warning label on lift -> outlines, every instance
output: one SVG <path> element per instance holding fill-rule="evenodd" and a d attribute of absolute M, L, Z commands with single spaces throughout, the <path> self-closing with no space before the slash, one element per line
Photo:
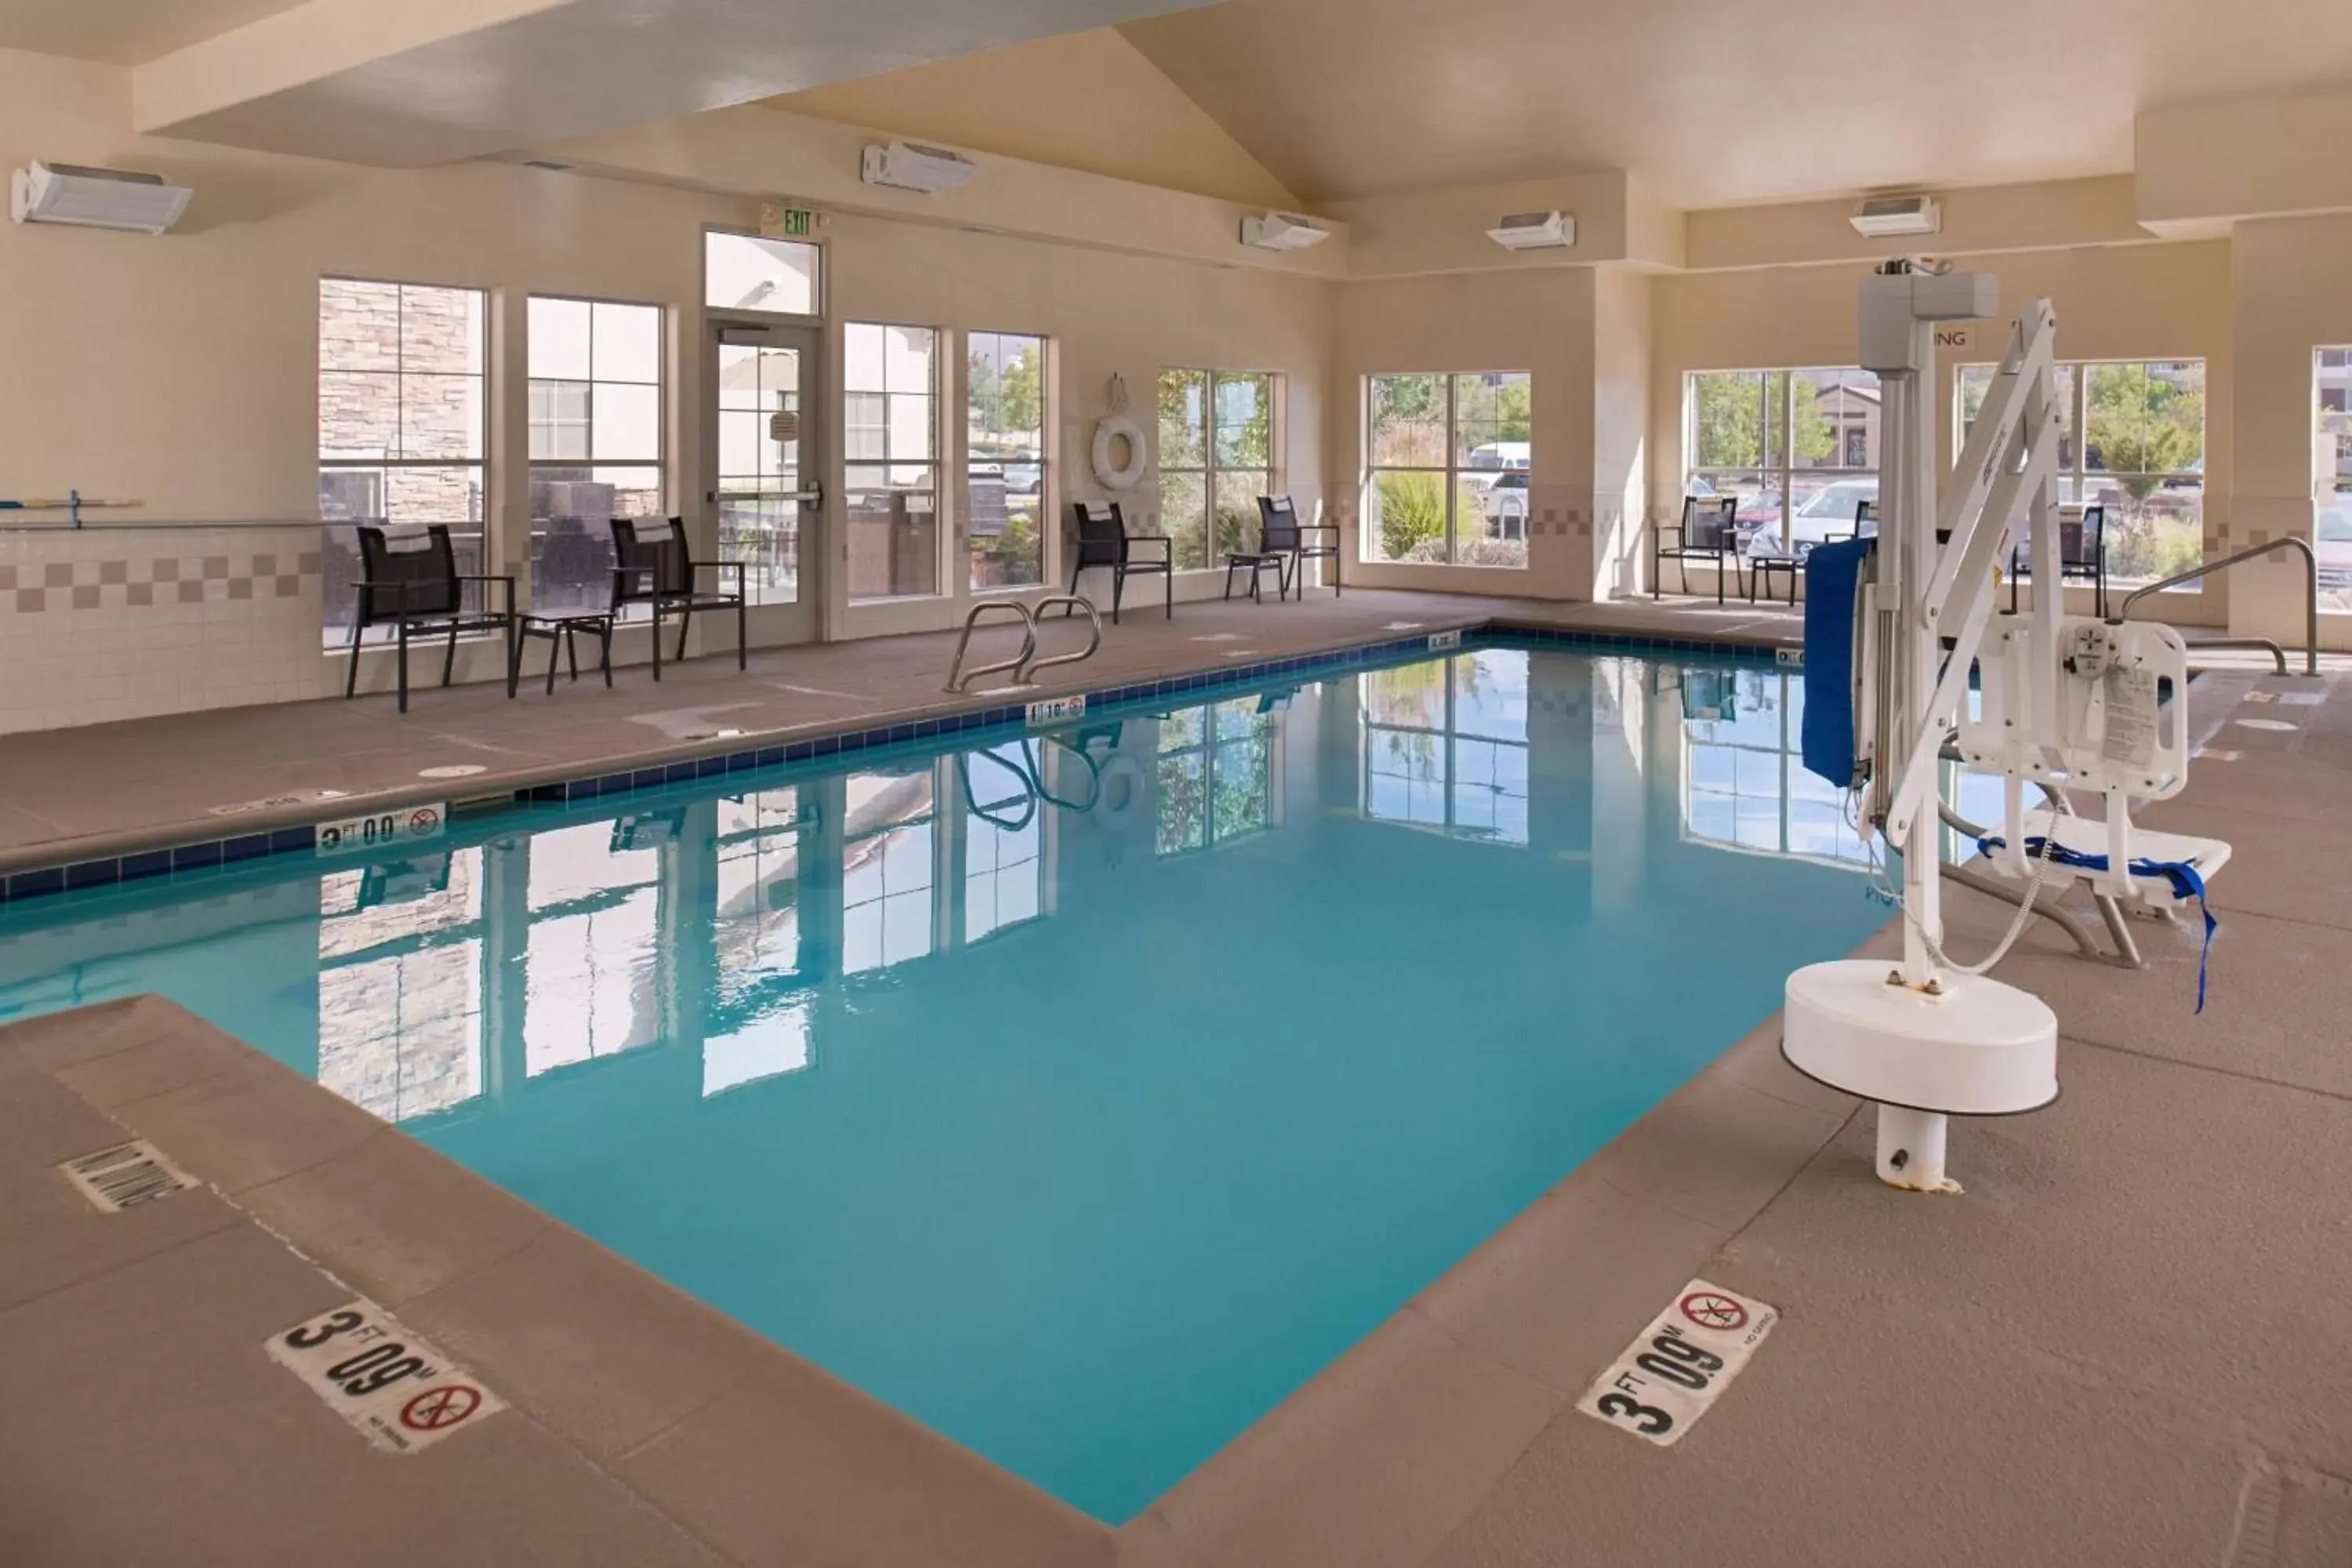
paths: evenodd
<path fill-rule="evenodd" d="M 1705 1413 L 1745 1364 L 1780 1319 L 1775 1308 L 1695 1279 L 1588 1389 L 1578 1405 L 1583 1412 L 1660 1447 L 1671 1446 Z"/>
<path fill-rule="evenodd" d="M 300 1323 L 264 1342 L 267 1353 L 298 1375 L 325 1404 L 380 1447 L 397 1453 L 414 1453 L 506 1406 L 477 1380 L 373 1304 L 362 1300 Z"/>

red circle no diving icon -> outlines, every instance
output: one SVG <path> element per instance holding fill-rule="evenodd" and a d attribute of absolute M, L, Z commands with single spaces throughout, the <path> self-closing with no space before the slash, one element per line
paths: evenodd
<path fill-rule="evenodd" d="M 402 1425 L 413 1430 L 428 1431 L 455 1425 L 473 1413 L 480 1405 L 482 1396 L 478 1390 L 469 1385 L 459 1384 L 441 1386 L 416 1395 L 403 1406 L 400 1415 Z"/>
<path fill-rule="evenodd" d="M 438 825 L 439 813 L 432 807 L 421 807 L 413 812 L 410 818 L 410 827 L 413 832 L 421 833 L 429 831 Z"/>
<path fill-rule="evenodd" d="M 1744 1305 L 1730 1297 L 1711 1291 L 1696 1291 L 1684 1296 L 1678 1304 L 1684 1316 L 1696 1325 L 1718 1331 L 1735 1331 L 1746 1325 L 1748 1314 Z"/>

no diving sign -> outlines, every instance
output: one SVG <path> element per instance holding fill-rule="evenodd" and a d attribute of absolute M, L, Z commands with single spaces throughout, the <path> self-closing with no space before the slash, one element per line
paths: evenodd
<path fill-rule="evenodd" d="M 396 1453 L 413 1453 L 506 1407 L 473 1377 L 371 1302 L 357 1300 L 274 1335 L 264 1343 L 267 1353 L 296 1373 L 325 1404 L 379 1447 Z"/>
<path fill-rule="evenodd" d="M 1780 1319 L 1775 1308 L 1699 1279 L 1693 1279 L 1586 1391 L 1578 1406 L 1585 1413 L 1660 1447 L 1672 1446 L 1705 1413 L 1745 1364 Z"/>

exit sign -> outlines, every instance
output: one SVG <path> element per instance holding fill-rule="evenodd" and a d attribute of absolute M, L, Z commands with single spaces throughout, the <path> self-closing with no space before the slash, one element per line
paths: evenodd
<path fill-rule="evenodd" d="M 780 200 L 770 200 L 760 203 L 759 229 L 764 237 L 800 239 L 811 238 L 816 225 L 816 215 L 812 208 L 789 205 Z"/>

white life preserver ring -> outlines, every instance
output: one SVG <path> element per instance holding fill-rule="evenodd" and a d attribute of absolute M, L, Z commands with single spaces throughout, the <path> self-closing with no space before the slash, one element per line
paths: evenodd
<path fill-rule="evenodd" d="M 1099 768 L 1096 813 L 1108 826 L 1119 827 L 1134 818 L 1146 802 L 1147 785 L 1145 771 L 1135 758 L 1124 753 L 1115 753 Z M 1125 786 L 1115 801 L 1111 786 L 1115 779 Z"/>
<path fill-rule="evenodd" d="M 1107 489 L 1117 490 L 1130 489 L 1140 480 L 1149 461 L 1145 433 L 1138 421 L 1123 414 L 1113 414 L 1097 422 L 1091 451 L 1092 468 L 1098 482 Z M 1115 443 L 1123 439 L 1128 443 L 1129 454 L 1125 466 L 1113 465 Z"/>

